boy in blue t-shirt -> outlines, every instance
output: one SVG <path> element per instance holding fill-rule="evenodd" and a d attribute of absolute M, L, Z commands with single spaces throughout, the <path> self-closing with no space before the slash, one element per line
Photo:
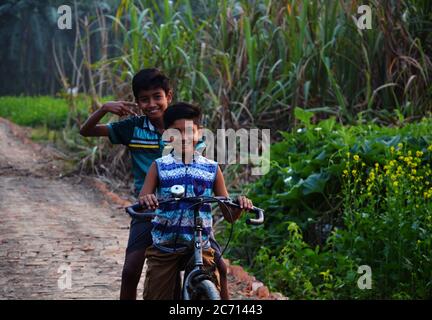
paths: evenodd
<path fill-rule="evenodd" d="M 90 116 L 81 128 L 80 134 L 87 137 L 96 136 L 107 136 L 113 144 L 122 144 L 128 147 L 131 155 L 135 194 L 137 196 L 143 185 L 144 180 L 151 164 L 154 160 L 162 156 L 162 152 L 165 145 L 162 139 L 162 134 L 164 130 L 163 119 L 163 114 L 172 100 L 173 94 L 169 79 L 159 69 L 152 68 L 140 70 L 133 78 L 132 88 L 136 103 L 124 101 L 107 102 Z M 141 274 L 145 258 L 145 251 L 152 243 L 151 233 L 152 225 L 150 221 L 141 221 L 132 219 L 122 276 L 120 299 L 136 299 L 136 291 Z M 124 120 L 107 124 L 98 124 L 102 117 L 107 113 L 111 113 L 121 116 L 131 115 Z M 220 274 L 226 274 L 226 266 L 222 259 L 218 267 Z M 137 105 L 145 115 L 139 117 L 133 110 Z M 227 282 L 221 283 L 222 287 L 227 286 Z"/>

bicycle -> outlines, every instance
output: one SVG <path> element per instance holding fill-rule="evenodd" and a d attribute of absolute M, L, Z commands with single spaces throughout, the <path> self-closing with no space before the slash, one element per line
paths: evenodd
<path fill-rule="evenodd" d="M 202 234 L 203 226 L 202 219 L 199 215 L 199 210 L 202 205 L 206 203 L 218 203 L 224 205 L 230 213 L 229 206 L 239 208 L 239 205 L 229 198 L 223 197 L 204 196 L 184 197 L 184 187 L 180 185 L 175 185 L 170 188 L 171 198 L 158 199 L 159 206 L 174 202 L 184 201 L 191 202 L 190 208 L 194 207 L 194 223 L 193 254 L 192 258 L 186 265 L 185 270 L 192 270 L 184 276 L 181 294 L 183 300 L 220 300 L 220 295 L 210 275 L 205 272 L 202 254 Z M 126 208 L 126 212 L 133 218 L 140 219 L 145 219 L 152 218 L 156 216 L 155 212 L 136 212 L 145 208 L 138 203 Z M 256 206 L 249 210 L 255 213 L 255 219 L 247 218 L 246 223 L 252 225 L 261 225 L 264 221 L 264 211 Z"/>

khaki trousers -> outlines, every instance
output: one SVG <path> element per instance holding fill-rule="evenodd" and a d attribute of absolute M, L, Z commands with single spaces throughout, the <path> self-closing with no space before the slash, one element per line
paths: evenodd
<path fill-rule="evenodd" d="M 146 251 L 147 265 L 147 269 L 144 287 L 144 292 L 143 296 L 144 300 L 173 300 L 180 299 L 181 295 L 180 271 L 183 270 L 191 257 L 191 253 L 169 253 L 163 252 L 151 245 Z M 214 258 L 214 250 L 211 248 L 203 251 L 203 255 L 204 269 L 214 275 L 215 279 L 218 279 L 218 274 Z M 218 282 L 216 280 L 218 289 L 220 289 Z"/>

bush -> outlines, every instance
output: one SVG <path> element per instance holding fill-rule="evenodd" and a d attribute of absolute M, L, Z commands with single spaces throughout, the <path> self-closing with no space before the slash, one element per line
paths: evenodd
<path fill-rule="evenodd" d="M 339 251 L 347 252 L 351 256 L 356 256 L 376 270 L 374 278 L 376 292 L 380 297 L 387 298 L 407 297 L 416 298 L 430 298 L 432 291 L 432 202 L 432 172 L 430 165 L 432 145 L 427 148 L 418 148 L 412 149 L 400 143 L 395 147 L 386 148 L 386 156 L 383 162 L 377 162 L 371 166 L 367 164 L 356 154 L 352 157 L 348 154 L 344 176 L 344 221 L 345 229 L 339 232 L 340 240 L 335 243 Z"/>
<path fill-rule="evenodd" d="M 432 218 L 432 179 L 430 165 L 432 154 L 432 119 L 427 119 L 401 127 L 388 128 L 371 125 L 341 126 L 331 118 L 311 125 L 312 114 L 297 108 L 296 117 L 301 123 L 290 132 L 281 132 L 284 140 L 271 146 L 272 167 L 269 173 L 256 182 L 248 186 L 248 193 L 256 205 L 266 209 L 266 221 L 264 227 L 251 227 L 241 223 L 236 224 L 229 256 L 243 264 L 274 289 L 283 292 L 292 298 L 332 299 L 337 298 L 432 298 L 432 270 L 431 266 Z M 359 265 L 368 265 L 372 268 L 373 290 L 360 290 L 356 284 L 360 276 L 357 272 Z"/>

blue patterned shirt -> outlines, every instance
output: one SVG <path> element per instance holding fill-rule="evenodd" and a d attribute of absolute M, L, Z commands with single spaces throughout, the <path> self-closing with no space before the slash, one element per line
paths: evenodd
<path fill-rule="evenodd" d="M 217 162 L 208 159 L 195 152 L 192 163 L 184 164 L 181 160 L 172 153 L 166 156 L 160 158 L 155 161 L 159 178 L 159 183 L 158 196 L 162 198 L 166 198 L 171 196 L 170 189 L 173 185 L 182 185 L 185 189 L 185 196 L 212 196 L 213 192 L 213 187 L 218 168 Z M 154 227 L 152 232 L 153 244 L 161 249 L 161 247 L 179 248 L 192 245 L 192 241 L 194 237 L 194 208 L 190 209 L 191 202 L 179 202 L 162 206 L 155 211 L 157 215 L 153 220 Z M 212 230 L 212 217 L 210 204 L 203 204 L 200 210 L 200 216 L 203 220 L 203 231 L 202 236 L 204 247 L 208 247 L 208 238 Z"/>

